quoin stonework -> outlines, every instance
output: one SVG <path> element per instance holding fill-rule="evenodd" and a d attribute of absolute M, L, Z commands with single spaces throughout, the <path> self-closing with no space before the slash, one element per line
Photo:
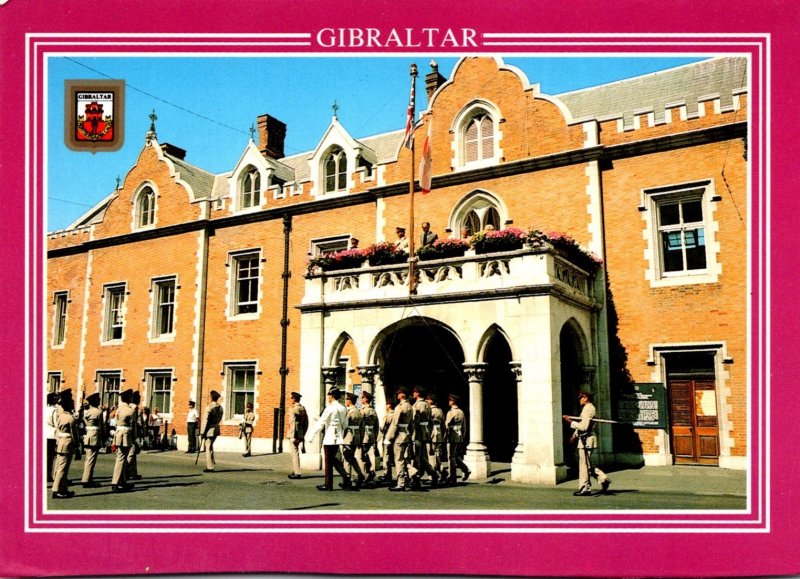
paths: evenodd
<path fill-rule="evenodd" d="M 458 254 L 433 254 L 415 264 L 416 291 L 409 293 L 409 263 L 357 261 L 345 265 L 308 259 L 344 251 L 356 237 L 362 249 L 395 238 L 395 227 L 410 225 L 409 187 L 413 153 L 402 145 L 404 129 L 377 135 L 354 135 L 334 116 L 316 149 L 287 157 L 283 151 L 287 127 L 276 110 L 257 118 L 257 135 L 244 145 L 238 163 L 217 175 L 186 162 L 187 151 L 161 140 L 152 126 L 135 165 L 112 193 L 67 229 L 47 234 L 47 389 L 100 394 L 111 405 L 126 387 L 142 391 L 145 404 L 159 407 L 185 449 L 188 400 L 205 407 L 210 389 L 220 391 L 225 413 L 217 450 L 240 450 L 239 425 L 247 401 L 256 407 L 253 452 L 289 451 L 282 440 L 289 392 L 300 391 L 312 420 L 321 412 L 327 387 L 374 392 L 379 415 L 400 386 L 424 385 L 445 407 L 447 393 L 459 394 L 470 424 L 466 462 L 478 479 L 488 477 L 492 462 L 510 463 L 512 480 L 550 485 L 566 478 L 574 460 L 562 414 L 578 415 L 578 390 L 593 391 L 599 416 L 621 422 L 600 427 L 601 461 L 631 464 L 705 464 L 738 469 L 747 467 L 747 222 L 747 60 L 742 58 L 714 58 L 653 74 L 559 95 L 546 95 L 519 70 L 493 57 L 464 57 L 446 79 L 433 67 L 421 80 L 428 92 L 418 91 L 416 166 L 430 125 L 432 192 L 415 196 L 414 240 L 419 247 L 422 220 L 444 240 L 492 230 L 517 235 L 517 242 L 484 250 L 477 243 Z M 303 454 L 304 468 L 320 468 L 318 446 Z M 406 90 L 409 78 L 398 78 L 398 90 Z"/>

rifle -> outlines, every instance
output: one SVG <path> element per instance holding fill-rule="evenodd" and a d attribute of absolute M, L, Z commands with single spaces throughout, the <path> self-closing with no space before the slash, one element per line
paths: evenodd
<path fill-rule="evenodd" d="M 205 449 L 206 439 L 204 434 L 202 438 L 202 444 L 198 446 L 198 449 L 195 461 L 195 465 L 197 465 L 199 460 L 200 453 Z"/>
<path fill-rule="evenodd" d="M 620 424 L 620 422 L 618 421 L 606 419 L 592 418 L 591 420 L 594 422 L 602 423 L 615 424 Z M 581 420 L 581 416 L 569 416 L 570 419 L 575 420 Z"/>

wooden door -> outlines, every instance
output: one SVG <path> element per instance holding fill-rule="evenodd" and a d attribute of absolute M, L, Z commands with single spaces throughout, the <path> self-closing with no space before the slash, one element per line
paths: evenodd
<path fill-rule="evenodd" d="M 700 464 L 717 465 L 719 461 L 719 440 L 715 384 L 714 380 L 685 380 L 671 379 L 669 383 L 672 451 L 676 464 Z"/>

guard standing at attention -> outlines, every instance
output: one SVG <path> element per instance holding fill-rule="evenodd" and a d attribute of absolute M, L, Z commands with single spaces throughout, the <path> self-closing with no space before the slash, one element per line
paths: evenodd
<path fill-rule="evenodd" d="M 338 450 L 344 439 L 344 432 L 348 425 L 347 412 L 338 400 L 341 393 L 338 388 L 333 387 L 328 391 L 327 398 L 328 402 L 326 407 L 312 429 L 309 436 L 309 442 L 324 428 L 323 442 L 325 477 L 324 485 L 318 485 L 317 489 L 321 491 L 333 491 L 333 470 L 335 469 L 343 478 L 342 487 L 348 490 L 352 488 L 351 480 L 337 455 Z"/>
<path fill-rule="evenodd" d="M 302 395 L 297 392 L 291 392 L 290 395 L 292 402 L 289 433 L 290 443 L 290 450 L 292 461 L 292 473 L 287 476 L 291 479 L 298 479 L 302 477 L 300 462 L 300 454 L 302 444 L 305 452 L 304 443 L 305 435 L 308 429 L 308 416 L 306 411 L 300 402 Z"/>
<path fill-rule="evenodd" d="M 464 462 L 462 457 L 465 440 L 466 424 L 466 418 L 464 412 L 457 406 L 460 399 L 457 395 L 451 394 L 448 401 L 450 406 L 445 422 L 449 459 L 449 475 L 448 484 L 457 485 L 457 468 L 460 468 L 464 474 L 462 480 L 467 481 L 471 472 Z"/>
<path fill-rule="evenodd" d="M 194 400 L 190 400 L 188 404 L 189 405 L 189 409 L 187 413 L 187 428 L 188 448 L 187 453 L 193 453 L 197 452 L 197 429 L 199 417 Z"/>
<path fill-rule="evenodd" d="M 241 433 L 245 441 L 245 451 L 242 456 L 247 457 L 251 457 L 251 443 L 254 423 L 256 418 L 256 416 L 253 411 L 253 403 L 247 402 L 244 416 L 240 426 Z"/>
<path fill-rule="evenodd" d="M 345 406 L 347 414 L 347 427 L 345 431 L 344 440 L 342 447 L 342 452 L 348 473 L 352 480 L 354 471 L 357 477 L 355 484 L 356 489 L 360 488 L 365 481 L 365 477 L 360 467 L 357 457 L 363 437 L 362 425 L 363 417 L 356 405 L 356 395 L 350 391 L 345 394 Z"/>
<path fill-rule="evenodd" d="M 408 391 L 405 387 L 399 387 L 397 394 L 398 402 L 393 412 L 392 419 L 384 440 L 384 445 L 393 445 L 395 465 L 398 473 L 396 485 L 388 489 L 391 491 L 404 491 L 410 489 L 409 472 L 409 463 L 411 459 L 411 429 L 413 418 L 413 410 L 407 399 Z"/>
<path fill-rule="evenodd" d="M 213 445 L 216 438 L 220 433 L 220 425 L 224 412 L 222 407 L 218 402 L 220 395 L 217 391 L 211 390 L 210 395 L 211 402 L 205 412 L 204 428 L 201 436 L 205 443 L 206 467 L 203 472 L 214 472 L 216 463 L 215 461 Z"/>
<path fill-rule="evenodd" d="M 64 499 L 73 497 L 75 493 L 68 490 L 68 475 L 73 456 L 76 452 L 78 434 L 73 413 L 74 405 L 71 389 L 66 389 L 59 393 L 56 422 L 56 457 L 53 476 L 52 499 Z"/>
<path fill-rule="evenodd" d="M 412 394 L 414 399 L 413 410 L 413 428 L 414 472 L 412 478 L 412 488 L 417 489 L 421 488 L 421 477 L 426 474 L 431 475 L 431 486 L 436 486 L 439 479 L 438 474 L 432 467 L 429 460 L 428 449 L 430 441 L 431 408 L 425 399 L 426 393 L 422 387 L 416 386 Z"/>
<path fill-rule="evenodd" d="M 115 414 L 116 420 L 116 426 L 114 440 L 117 450 L 116 460 L 112 480 L 112 492 L 126 492 L 131 490 L 132 485 L 127 482 L 126 473 L 133 447 L 133 422 L 135 413 L 131 403 L 133 392 L 130 388 L 120 394 L 120 402 Z"/>
<path fill-rule="evenodd" d="M 105 442 L 105 430 L 102 418 L 102 412 L 99 407 L 100 403 L 100 394 L 96 392 L 86 398 L 89 407 L 84 413 L 83 418 L 85 425 L 86 434 L 84 436 L 84 449 L 86 453 L 83 474 L 81 481 L 84 488 L 89 488 L 102 486 L 93 480 L 93 474 L 100 448 L 104 446 Z"/>
<path fill-rule="evenodd" d="M 361 409 L 363 432 L 363 437 L 361 443 L 361 454 L 360 454 L 362 470 L 366 475 L 366 482 L 370 483 L 374 481 L 376 474 L 376 468 L 377 458 L 375 455 L 375 447 L 377 440 L 379 425 L 377 413 L 371 404 L 373 397 L 371 393 L 364 391 L 361 396 Z"/>

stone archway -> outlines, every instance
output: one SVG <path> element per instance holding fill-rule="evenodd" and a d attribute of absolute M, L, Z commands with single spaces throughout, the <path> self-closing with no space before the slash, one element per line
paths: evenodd
<path fill-rule="evenodd" d="M 580 328 L 567 321 L 562 328 L 559 337 L 561 392 L 561 400 L 562 414 L 578 416 L 581 410 L 578 398 L 579 391 L 585 384 L 585 343 Z M 563 423 L 562 430 L 562 443 L 564 462 L 569 469 L 570 477 L 576 475 L 577 459 L 575 451 L 575 445 L 568 442 L 574 431 L 567 423 Z"/>
<path fill-rule="evenodd" d="M 417 318 L 411 318 L 399 322 L 380 333 L 373 358 L 381 369 L 381 379 L 384 389 L 386 400 L 396 400 L 396 389 L 401 386 L 422 386 L 437 398 L 440 407 L 447 412 L 447 396 L 452 393 L 459 395 L 462 399 L 462 409 L 469 412 L 469 391 L 463 371 L 464 355 L 463 348 L 453 332 L 432 320 Z"/>
<path fill-rule="evenodd" d="M 510 346 L 504 335 L 498 331 L 494 331 L 488 339 L 483 354 L 483 360 L 487 365 L 483 380 L 483 405 L 484 441 L 491 461 L 507 463 L 511 461 L 519 440 L 518 397 L 518 388 L 517 379 L 511 365 L 512 353 Z"/>

